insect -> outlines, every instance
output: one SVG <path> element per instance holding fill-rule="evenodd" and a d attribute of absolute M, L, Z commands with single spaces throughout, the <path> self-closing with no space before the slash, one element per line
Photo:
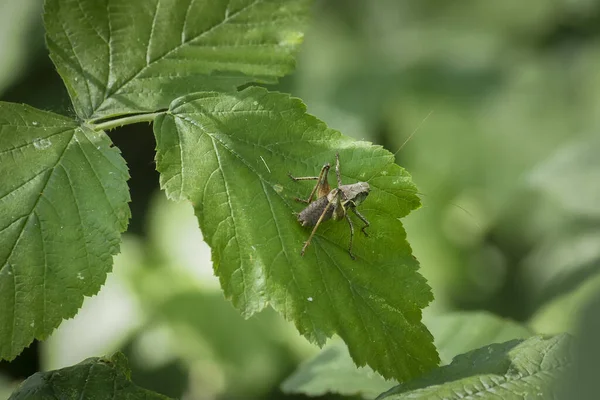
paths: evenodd
<path fill-rule="evenodd" d="M 346 219 L 350 228 L 350 238 L 348 250 L 351 258 L 355 259 L 352 249 L 354 233 L 354 225 L 347 211 L 351 210 L 365 225 L 361 229 L 365 236 L 369 236 L 365 230 L 370 224 L 368 220 L 357 210 L 357 206 L 361 204 L 366 198 L 370 191 L 370 185 L 366 182 L 362 182 L 346 185 L 342 185 L 340 169 L 339 154 L 336 154 L 336 164 L 337 188 L 331 189 L 328 183 L 328 175 L 330 168 L 329 162 L 323 166 L 320 172 L 319 176 L 305 177 L 295 177 L 288 173 L 289 177 L 295 181 L 312 180 L 318 181 L 306 200 L 297 198 L 295 200 L 309 205 L 299 213 L 297 217 L 302 226 L 313 226 L 312 231 L 301 251 L 301 256 L 303 256 L 318 228 L 321 223 L 330 219 L 337 220 Z M 312 199 L 316 194 L 316 199 Z"/>

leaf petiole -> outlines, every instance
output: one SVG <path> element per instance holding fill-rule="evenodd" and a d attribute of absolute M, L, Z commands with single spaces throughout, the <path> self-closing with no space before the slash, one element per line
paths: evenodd
<path fill-rule="evenodd" d="M 92 129 L 95 131 L 105 130 L 109 130 L 117 128 L 123 126 L 135 123 L 146 122 L 153 122 L 156 117 L 165 113 L 165 111 L 161 111 L 159 112 L 150 113 L 144 114 L 139 114 L 116 119 L 106 121 L 101 123 L 95 124 L 90 124 Z"/>

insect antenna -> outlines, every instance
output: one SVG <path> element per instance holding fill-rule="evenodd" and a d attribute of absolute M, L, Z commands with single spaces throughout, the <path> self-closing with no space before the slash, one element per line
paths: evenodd
<path fill-rule="evenodd" d="M 434 112 L 433 108 L 423 119 L 419 124 L 408 137 L 401 145 L 395 153 L 393 153 L 395 157 L 407 144 L 415 135 L 430 117 Z M 455 203 L 447 203 L 465 212 L 468 216 L 472 218 L 476 226 L 481 229 L 481 227 L 477 221 L 476 217 L 473 214 L 463 207 Z M 430 196 L 418 191 L 414 192 L 410 192 L 422 196 Z"/>
<path fill-rule="evenodd" d="M 434 111 L 435 110 L 431 110 L 428 114 L 414 130 L 409 136 L 401 145 L 398 150 L 394 153 L 394 156 L 396 156 L 398 152 L 402 150 L 404 147 L 412 138 L 419 130 L 421 127 L 433 113 Z"/>

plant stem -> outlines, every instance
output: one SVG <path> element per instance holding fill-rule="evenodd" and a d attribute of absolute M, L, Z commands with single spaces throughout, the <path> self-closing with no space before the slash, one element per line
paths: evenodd
<path fill-rule="evenodd" d="M 129 116 L 112 120 L 111 120 L 96 124 L 91 124 L 95 131 L 104 130 L 109 130 L 126 125 L 142 122 L 153 122 L 156 117 L 164 113 L 164 112 L 159 112 Z"/>

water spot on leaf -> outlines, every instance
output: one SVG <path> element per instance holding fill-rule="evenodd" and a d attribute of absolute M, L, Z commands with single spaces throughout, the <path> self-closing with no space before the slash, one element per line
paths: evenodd
<path fill-rule="evenodd" d="M 290 32 L 285 32 L 279 41 L 278 45 L 284 47 L 289 46 L 296 46 L 302 43 L 304 36 L 303 32 L 295 31 L 288 31 Z"/>
<path fill-rule="evenodd" d="M 39 139 L 35 139 L 33 142 L 34 147 L 38 150 L 42 150 L 46 149 L 52 145 L 51 141 L 49 139 L 43 138 L 37 138 Z"/>

